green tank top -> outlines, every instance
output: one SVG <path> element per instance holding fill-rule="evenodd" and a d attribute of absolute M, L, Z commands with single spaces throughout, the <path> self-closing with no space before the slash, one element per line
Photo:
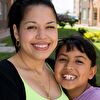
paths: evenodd
<path fill-rule="evenodd" d="M 26 96 L 26 100 L 46 100 L 48 99 L 40 95 L 35 91 L 23 80 L 24 86 L 25 86 Z M 61 96 L 54 100 L 69 100 L 67 96 L 66 96 L 62 90 L 61 88 L 62 95 L 61 93 Z"/>

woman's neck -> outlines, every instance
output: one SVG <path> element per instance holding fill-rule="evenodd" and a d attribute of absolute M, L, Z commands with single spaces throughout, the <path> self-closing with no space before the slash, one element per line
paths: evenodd
<path fill-rule="evenodd" d="M 46 60 L 37 60 L 32 58 L 28 56 L 23 54 L 23 53 L 18 52 L 16 55 L 9 59 L 10 61 L 11 59 L 11 63 L 12 61 L 15 65 L 15 66 L 25 70 L 35 71 L 40 72 L 42 72 L 45 66 L 46 66 L 45 61 Z"/>

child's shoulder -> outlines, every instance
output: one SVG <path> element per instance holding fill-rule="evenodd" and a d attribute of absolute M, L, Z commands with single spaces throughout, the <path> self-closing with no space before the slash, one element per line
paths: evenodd
<path fill-rule="evenodd" d="M 86 95 L 89 99 L 87 100 L 100 100 L 100 87 L 95 87 L 91 86 L 87 91 L 86 89 L 86 94 L 88 95 Z"/>
<path fill-rule="evenodd" d="M 100 95 L 100 87 L 92 87 L 93 89 L 92 90 L 95 95 L 98 94 Z M 99 95 L 99 97 L 100 97 L 100 96 Z"/>
<path fill-rule="evenodd" d="M 83 92 L 80 96 L 74 99 L 75 100 L 100 100 L 100 88 L 99 87 L 95 87 L 91 86 Z"/>
<path fill-rule="evenodd" d="M 100 91 L 100 87 L 94 87 L 92 86 L 91 85 L 90 90 L 94 91 L 98 91 L 99 92 Z"/>

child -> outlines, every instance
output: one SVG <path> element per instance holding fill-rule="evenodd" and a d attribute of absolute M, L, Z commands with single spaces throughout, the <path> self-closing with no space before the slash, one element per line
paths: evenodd
<path fill-rule="evenodd" d="M 70 100 L 100 100 L 100 88 L 96 87 L 95 88 L 96 82 L 95 78 L 96 70 L 96 54 L 95 49 L 92 43 L 86 39 L 81 36 L 70 36 L 72 37 L 65 38 L 59 41 L 59 44 L 56 50 L 56 54 L 55 71 L 55 77 L 57 80 L 62 86 L 66 91 L 67 95 L 69 96 Z"/>

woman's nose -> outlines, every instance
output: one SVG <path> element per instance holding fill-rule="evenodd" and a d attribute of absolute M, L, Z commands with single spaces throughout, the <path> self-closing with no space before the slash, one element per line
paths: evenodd
<path fill-rule="evenodd" d="M 37 39 L 44 39 L 46 36 L 45 29 L 38 29 L 36 36 Z"/>

